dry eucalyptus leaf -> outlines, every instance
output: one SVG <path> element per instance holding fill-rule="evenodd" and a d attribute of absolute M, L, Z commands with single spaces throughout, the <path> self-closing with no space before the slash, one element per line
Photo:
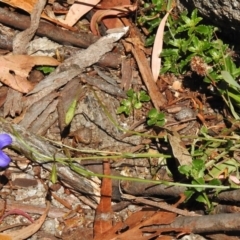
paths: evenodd
<path fill-rule="evenodd" d="M 170 134 L 168 134 L 168 139 L 170 144 L 172 148 L 172 151 L 174 156 L 178 161 L 180 165 L 190 165 L 192 162 L 192 158 L 190 154 L 186 148 L 181 145 L 182 141 L 181 140 L 178 136 L 174 136 Z"/>
<path fill-rule="evenodd" d="M 163 42 L 164 28 L 168 17 L 172 9 L 169 11 L 168 11 L 161 21 L 157 31 L 153 47 L 151 61 L 151 68 L 154 80 L 156 82 L 158 78 L 161 67 L 161 62 L 160 53 L 162 52 Z"/>
<path fill-rule="evenodd" d="M 83 16 L 93 8 L 101 1 L 99 0 L 82 0 L 80 1 L 76 1 L 72 3 L 74 4 L 70 7 L 69 11 L 66 16 L 65 20 L 59 20 L 66 24 L 70 26 L 72 26 Z"/>
<path fill-rule="evenodd" d="M 33 10 L 33 8 L 37 2 L 37 0 L 0 0 L 0 2 L 2 2 L 11 6 L 17 8 L 21 9 L 31 14 Z M 68 29 L 71 29 L 67 25 L 55 19 L 50 18 L 45 12 L 42 12 L 41 17 L 55 23 Z"/>
<path fill-rule="evenodd" d="M 19 240 L 27 239 L 27 238 L 31 236 L 40 229 L 40 228 L 45 220 L 48 213 L 50 207 L 50 203 L 48 201 L 47 203 L 47 207 L 43 215 L 37 220 L 32 224 L 22 229 L 11 232 L 12 233 L 2 234 L 0 232 L 0 239 Z"/>
<path fill-rule="evenodd" d="M 27 79 L 29 73 L 34 65 L 46 65 L 55 66 L 59 64 L 59 63 L 56 59 L 49 57 L 38 56 L 16 55 L 10 55 L 6 56 L 0 56 L 0 64 L 1 72 L 0 81 L 5 84 L 17 91 L 24 93 L 27 93 L 32 90 L 34 86 Z"/>

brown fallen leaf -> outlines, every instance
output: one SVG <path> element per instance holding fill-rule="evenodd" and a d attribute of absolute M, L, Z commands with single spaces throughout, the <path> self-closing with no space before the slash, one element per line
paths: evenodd
<path fill-rule="evenodd" d="M 98 240 L 102 239 L 101 234 L 108 231 L 108 230 L 112 228 L 112 209 L 111 205 L 112 187 L 112 179 L 108 178 L 103 178 L 102 180 L 101 193 L 101 199 L 99 204 L 96 210 L 94 225 L 94 236 L 95 234 L 94 240 Z M 105 175 L 111 175 L 110 163 L 107 160 L 103 162 L 103 171 Z"/>
<path fill-rule="evenodd" d="M 122 240 L 126 239 L 137 240 L 142 240 L 153 239 L 159 235 L 161 235 L 153 231 L 151 233 L 149 230 L 149 234 L 148 236 L 144 236 L 145 229 L 143 228 L 145 227 L 153 225 L 162 225 L 162 229 L 159 231 L 160 233 L 165 231 L 164 226 L 165 224 L 172 223 L 176 217 L 175 213 L 166 212 L 160 211 L 162 212 L 156 212 L 152 214 L 152 213 L 151 209 L 150 211 L 147 211 L 144 213 L 150 216 L 140 219 L 142 218 L 136 218 L 137 222 L 133 224 L 129 224 L 129 219 L 127 219 L 124 223 L 128 228 L 129 229 L 121 234 L 119 234 L 115 237 L 111 238 L 111 240 Z M 169 231 L 169 229 L 166 230 Z"/>
<path fill-rule="evenodd" d="M 29 73 L 34 65 L 46 65 L 55 66 L 59 65 L 59 62 L 55 59 L 50 57 L 40 56 L 17 55 L 9 55 L 7 56 L 0 56 L 0 64 L 1 72 L 0 81 L 5 84 L 17 91 L 24 93 L 26 93 L 30 92 L 33 88 L 34 87 L 32 83 L 30 83 L 27 79 Z"/>
<path fill-rule="evenodd" d="M 106 0 L 102 0 L 100 8 L 103 10 L 104 9 L 109 9 L 113 8 L 117 6 L 130 5 L 131 3 L 131 1 L 129 0 L 111 0 L 113 1 Z M 125 26 L 123 22 L 118 17 L 114 17 L 110 16 L 103 19 L 102 21 L 106 27 L 107 29 L 120 28 Z"/>
<path fill-rule="evenodd" d="M 98 26 L 97 26 L 98 24 L 104 17 L 109 16 L 116 16 L 120 17 L 125 16 L 130 12 L 132 12 L 136 10 L 137 9 L 137 5 L 124 5 L 122 6 L 117 6 L 111 9 L 107 10 L 100 10 L 95 13 L 92 17 L 90 25 L 90 28 L 93 34 L 95 35 L 99 35 Z"/>
<path fill-rule="evenodd" d="M 66 16 L 65 20 L 59 20 L 62 22 L 70 26 L 72 26 L 84 15 L 88 12 L 99 3 L 100 0 L 82 0 L 80 1 L 76 0 L 70 8 Z"/>
<path fill-rule="evenodd" d="M 160 72 L 161 66 L 161 61 L 160 54 L 162 51 L 163 42 L 164 30 L 165 24 L 169 15 L 172 10 L 171 8 L 170 11 L 168 11 L 161 21 L 157 31 L 156 36 L 154 42 L 152 54 L 151 59 L 151 68 L 154 80 L 156 82 L 158 78 Z"/>
<path fill-rule="evenodd" d="M 123 222 L 117 222 L 109 231 L 98 236 L 100 240 L 101 239 L 107 240 L 118 239 L 116 238 L 120 235 L 119 232 L 123 229 L 127 227 L 130 229 L 134 228 L 136 226 L 140 223 L 141 223 L 142 219 L 147 219 L 151 217 L 155 212 L 155 210 L 151 210 L 147 211 L 139 211 L 134 213 Z"/>
<path fill-rule="evenodd" d="M 31 14 L 33 8 L 37 2 L 37 0 L 0 0 L 0 2 L 6 3 L 7 4 L 13 7 L 21 9 Z M 44 11 L 41 15 L 41 17 L 50 21 L 56 23 L 56 24 L 71 30 L 75 31 L 77 29 L 70 27 L 64 23 L 61 22 L 55 19 L 51 18 L 44 13 Z"/>
<path fill-rule="evenodd" d="M 18 240 L 22 240 L 27 238 L 31 236 L 36 232 L 39 230 L 43 223 L 44 222 L 49 210 L 50 206 L 50 202 L 47 202 L 47 207 L 43 215 L 37 220 L 32 224 L 22 229 L 18 230 L 5 234 L 0 233 L 0 239 Z"/>
<path fill-rule="evenodd" d="M 174 135 L 168 134 L 167 133 L 168 139 L 168 140 L 172 148 L 172 151 L 174 156 L 178 161 L 178 162 L 181 166 L 184 165 L 191 165 L 192 161 L 192 158 L 186 147 L 184 147 L 181 145 L 181 141 L 180 137 Z"/>

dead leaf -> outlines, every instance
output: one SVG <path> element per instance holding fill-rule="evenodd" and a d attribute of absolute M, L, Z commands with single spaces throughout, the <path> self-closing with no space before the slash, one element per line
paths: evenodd
<path fill-rule="evenodd" d="M 7 96 L 8 88 L 3 86 L 0 88 L 0 107 L 2 107 L 6 100 Z"/>
<path fill-rule="evenodd" d="M 0 0 L 0 2 L 6 3 L 7 4 L 13 7 L 21 9 L 29 13 L 30 15 L 33 10 L 34 5 L 37 3 L 37 0 Z M 41 17 L 59 25 L 68 29 L 73 30 L 77 30 L 73 28 L 72 28 L 65 24 L 55 19 L 49 17 L 43 12 L 41 15 Z"/>
<path fill-rule="evenodd" d="M 112 179 L 110 178 L 103 178 L 102 180 L 101 195 L 101 199 L 99 204 L 96 210 L 96 212 L 94 224 L 94 236 L 95 236 L 94 240 L 101 239 L 103 239 L 100 237 L 99 239 L 99 235 L 106 232 L 110 229 L 112 228 L 112 209 L 111 205 L 112 187 Z M 103 164 L 103 171 L 105 175 L 111 175 L 111 172 L 110 165 L 109 161 L 104 161 Z"/>
<path fill-rule="evenodd" d="M 120 225 L 119 223 L 117 224 L 118 228 L 117 230 L 115 225 L 112 229 L 111 229 L 104 235 L 102 235 L 102 239 L 109 240 L 123 240 L 127 239 L 136 240 L 140 240 L 153 239 L 153 236 L 149 236 L 147 237 L 143 235 L 143 232 L 147 232 L 145 230 L 145 226 L 150 226 L 155 224 L 158 225 L 163 225 L 172 223 L 175 218 L 176 218 L 176 214 L 174 213 L 166 212 L 160 211 L 162 212 L 156 212 L 156 210 L 152 210 L 146 211 L 140 211 L 133 214 Z M 164 226 L 159 231 L 160 233 L 165 231 L 165 230 Z M 125 228 L 129 229 L 125 231 L 121 233 L 122 228 L 127 229 Z M 156 229 L 152 234 L 157 236 L 158 235 L 154 232 L 158 231 Z M 166 230 L 169 231 L 169 228 Z M 120 234 L 117 234 L 118 231 Z"/>
<path fill-rule="evenodd" d="M 130 5 L 131 3 L 131 1 L 129 0 L 111 0 L 113 1 L 106 0 L 102 0 L 101 3 L 101 9 L 106 8 L 104 9 L 108 9 L 113 8 L 117 6 Z M 117 17 L 107 17 L 102 20 L 107 29 L 120 28 L 125 26 L 121 20 Z"/>
<path fill-rule="evenodd" d="M 122 231 L 121 230 L 127 227 L 130 229 L 134 228 L 134 227 L 139 225 L 143 220 L 144 219 L 149 219 L 155 212 L 155 210 L 151 210 L 147 211 L 139 211 L 134 213 L 128 218 L 123 222 L 119 222 L 114 226 L 106 233 L 99 235 L 99 240 L 101 239 L 108 240 L 114 240 L 119 238 L 117 237 L 121 236 L 117 233 Z M 129 239 L 128 238 L 125 238 L 125 239 Z M 132 239 L 133 238 L 129 238 L 130 239 Z"/>
<path fill-rule="evenodd" d="M 186 148 L 181 145 L 182 143 L 181 139 L 177 136 L 172 136 L 171 134 L 167 134 L 169 142 L 172 148 L 172 151 L 174 156 L 178 161 L 180 165 L 191 165 L 192 163 L 192 158 L 190 154 Z"/>
<path fill-rule="evenodd" d="M 77 21 L 94 7 L 101 1 L 99 0 L 82 0 L 78 1 L 75 1 L 73 5 L 70 8 L 66 16 L 65 20 L 59 20 L 62 22 L 70 26 L 73 26 Z"/>
<path fill-rule="evenodd" d="M 29 73 L 34 65 L 46 65 L 55 66 L 59 64 L 59 62 L 55 59 L 50 57 L 38 56 L 16 55 L 9 55 L 7 56 L 0 56 L 0 62 L 1 72 L 0 81 L 5 84 L 17 91 L 24 93 L 26 93 L 30 92 L 33 88 L 34 87 L 32 83 L 30 83 L 27 79 Z"/>
<path fill-rule="evenodd" d="M 161 67 L 161 61 L 160 54 L 162 51 L 163 42 L 164 30 L 165 24 L 168 17 L 172 9 L 169 11 L 168 11 L 161 21 L 157 31 L 154 43 L 153 48 L 151 60 L 151 67 L 154 81 L 156 82 L 158 78 Z"/>
<path fill-rule="evenodd" d="M 43 215 L 37 220 L 32 224 L 22 229 L 11 232 L 7 234 L 1 234 L 0 232 L 0 239 L 22 240 L 27 238 L 31 236 L 40 229 L 40 228 L 45 220 L 48 213 L 50 207 L 50 203 L 48 201 L 47 203 L 47 207 Z"/>
<path fill-rule="evenodd" d="M 183 90 L 182 85 L 182 81 L 177 80 L 173 82 L 172 87 L 173 90 L 178 91 L 178 90 L 181 91 Z"/>
<path fill-rule="evenodd" d="M 97 26 L 98 24 L 104 17 L 109 16 L 116 16 L 120 17 L 125 16 L 130 12 L 132 12 L 136 10 L 137 9 L 137 5 L 124 5 L 122 6 L 117 6 L 111 9 L 107 10 L 100 10 L 95 13 L 92 17 L 90 24 L 90 28 L 93 34 L 95 35 L 99 35 L 98 26 Z"/>

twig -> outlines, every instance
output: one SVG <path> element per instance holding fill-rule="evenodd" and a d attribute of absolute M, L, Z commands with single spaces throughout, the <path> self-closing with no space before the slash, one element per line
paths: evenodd
<path fill-rule="evenodd" d="M 185 216 L 201 216 L 192 212 L 189 212 L 185 210 L 179 209 L 173 206 L 166 204 L 168 203 L 161 202 L 157 202 L 146 199 L 141 197 L 137 197 L 127 194 L 122 194 L 122 198 L 130 200 L 136 203 L 141 203 L 155 207 L 171 212 L 177 213 L 177 214 Z"/>
<path fill-rule="evenodd" d="M 45 36 L 54 41 L 62 43 L 69 44 L 80 47 L 85 48 L 86 48 L 99 39 L 100 38 L 92 35 L 93 34 L 81 33 L 76 33 L 65 30 L 52 24 L 46 22 L 40 21 L 39 26 L 36 32 L 37 35 L 41 36 Z M 0 21 L 1 23 L 18 29 L 23 30 L 27 29 L 30 25 L 30 17 L 28 17 L 18 13 L 9 11 L 3 8 L 0 8 Z"/>

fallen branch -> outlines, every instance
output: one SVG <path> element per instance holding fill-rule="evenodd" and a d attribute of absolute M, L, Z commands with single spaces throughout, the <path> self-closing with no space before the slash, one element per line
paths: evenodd
<path fill-rule="evenodd" d="M 51 171 L 53 166 L 53 157 L 58 158 L 67 158 L 64 154 L 59 152 L 59 149 L 54 146 L 42 138 L 32 133 L 17 125 L 11 124 L 0 118 L 0 131 L 8 134 L 12 137 L 13 141 L 11 146 L 14 150 L 23 155 L 29 159 L 42 165 L 47 170 Z M 61 181 L 66 185 L 78 192 L 88 195 L 97 200 L 96 196 L 100 196 L 100 190 L 99 183 L 97 183 L 97 177 L 87 178 L 76 173 L 71 170 L 67 163 L 56 163 L 58 176 Z M 76 165 L 80 168 L 84 169 L 81 165 Z M 88 172 L 88 170 L 85 171 Z"/>
<path fill-rule="evenodd" d="M 216 232 L 235 231 L 239 231 L 240 227 L 240 221 L 239 223 L 240 214 L 238 213 L 234 213 L 232 214 L 221 214 L 202 216 L 198 217 L 196 216 L 192 217 L 190 216 L 184 217 L 180 217 L 176 218 L 174 222 L 168 225 L 160 226 L 156 227 L 159 228 L 186 228 L 190 229 L 193 233 L 203 233 Z"/>
<path fill-rule="evenodd" d="M 68 44 L 83 48 L 86 48 L 98 40 L 100 38 L 91 34 L 85 33 L 76 33 L 68 31 L 47 22 L 40 21 L 39 26 L 36 32 L 37 36 L 45 36 L 52 40 L 60 43 L 64 43 L 66 45 Z M 9 11 L 3 8 L 0 8 L 0 23 L 20 30 L 24 30 L 30 27 L 30 17 L 14 12 Z"/>

